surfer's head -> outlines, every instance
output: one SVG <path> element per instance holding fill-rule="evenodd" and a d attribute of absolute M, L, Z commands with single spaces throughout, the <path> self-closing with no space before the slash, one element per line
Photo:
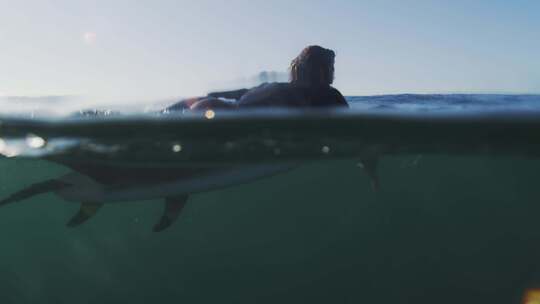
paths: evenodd
<path fill-rule="evenodd" d="M 320 47 L 321 46 L 309 46 L 303 49 L 301 53 L 291 62 L 290 71 L 290 76 L 292 84 L 293 83 L 314 86 L 324 86 L 332 84 L 334 77 L 334 63 L 335 55 L 334 51 Z"/>

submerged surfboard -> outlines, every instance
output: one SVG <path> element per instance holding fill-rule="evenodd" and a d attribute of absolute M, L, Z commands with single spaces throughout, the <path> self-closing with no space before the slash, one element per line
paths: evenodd
<path fill-rule="evenodd" d="M 276 164 L 259 164 L 231 166 L 227 167 L 220 166 L 155 168 L 151 167 L 136 167 L 116 166 L 112 164 L 105 165 L 70 163 L 68 166 L 75 170 L 60 177 L 35 184 L 23 189 L 0 201 L 0 205 L 16 202 L 42 193 L 53 192 L 64 200 L 81 203 L 80 209 L 67 224 L 71 228 L 83 223 L 93 216 L 104 204 L 122 202 L 157 199 L 165 199 L 165 206 L 163 215 L 158 223 L 154 227 L 154 232 L 162 231 L 171 225 L 179 216 L 190 195 L 195 193 L 214 190 L 220 188 L 247 182 L 292 169 L 297 165 L 292 163 Z"/>
<path fill-rule="evenodd" d="M 191 194 L 218 189 L 255 180 L 292 169 L 298 165 L 287 163 L 285 164 L 264 164 L 242 165 L 231 167 L 219 167 L 163 168 L 138 168 L 106 166 L 77 166 L 77 170 L 63 176 L 57 179 L 69 185 L 71 185 L 54 192 L 65 200 L 74 202 L 89 201 L 109 203 L 128 201 L 147 200 Z"/>

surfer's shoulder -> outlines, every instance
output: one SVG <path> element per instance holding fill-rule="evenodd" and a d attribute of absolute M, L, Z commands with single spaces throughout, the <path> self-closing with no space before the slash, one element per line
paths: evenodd
<path fill-rule="evenodd" d="M 349 107 L 349 105 L 345 98 L 339 90 L 331 86 L 330 85 L 330 90 L 334 98 L 333 98 L 336 105 L 337 106 L 342 106 Z"/>
<path fill-rule="evenodd" d="M 309 86 L 303 88 L 310 101 L 310 106 L 317 107 L 348 107 L 348 103 L 339 90 L 331 86 Z"/>

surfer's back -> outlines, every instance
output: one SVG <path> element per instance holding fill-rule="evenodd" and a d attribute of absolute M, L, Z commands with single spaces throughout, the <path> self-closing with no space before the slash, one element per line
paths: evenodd
<path fill-rule="evenodd" d="M 310 86 L 291 83 L 266 83 L 250 90 L 240 98 L 237 104 L 239 108 L 268 107 L 319 107 L 348 106 L 346 100 L 338 90 L 330 86 L 318 86 L 314 87 Z"/>

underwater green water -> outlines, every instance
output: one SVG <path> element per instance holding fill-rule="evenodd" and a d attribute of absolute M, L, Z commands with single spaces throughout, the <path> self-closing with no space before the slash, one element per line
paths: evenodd
<path fill-rule="evenodd" d="M 0 303 L 341 303 L 518 303 L 525 288 L 540 287 L 539 160 L 508 157 L 423 156 L 383 157 L 380 164 L 381 190 L 377 193 L 372 192 L 367 178 L 354 160 L 316 161 L 286 173 L 237 186 L 194 195 L 176 224 L 160 234 L 151 232 L 151 228 L 162 213 L 161 201 L 130 202 L 106 205 L 96 216 L 83 225 L 74 229 L 65 228 L 65 223 L 78 209 L 77 204 L 65 202 L 49 193 L 0 208 Z M 66 168 L 43 160 L 1 159 L 0 164 L 0 196 L 4 197 L 32 183 L 68 172 Z"/>

